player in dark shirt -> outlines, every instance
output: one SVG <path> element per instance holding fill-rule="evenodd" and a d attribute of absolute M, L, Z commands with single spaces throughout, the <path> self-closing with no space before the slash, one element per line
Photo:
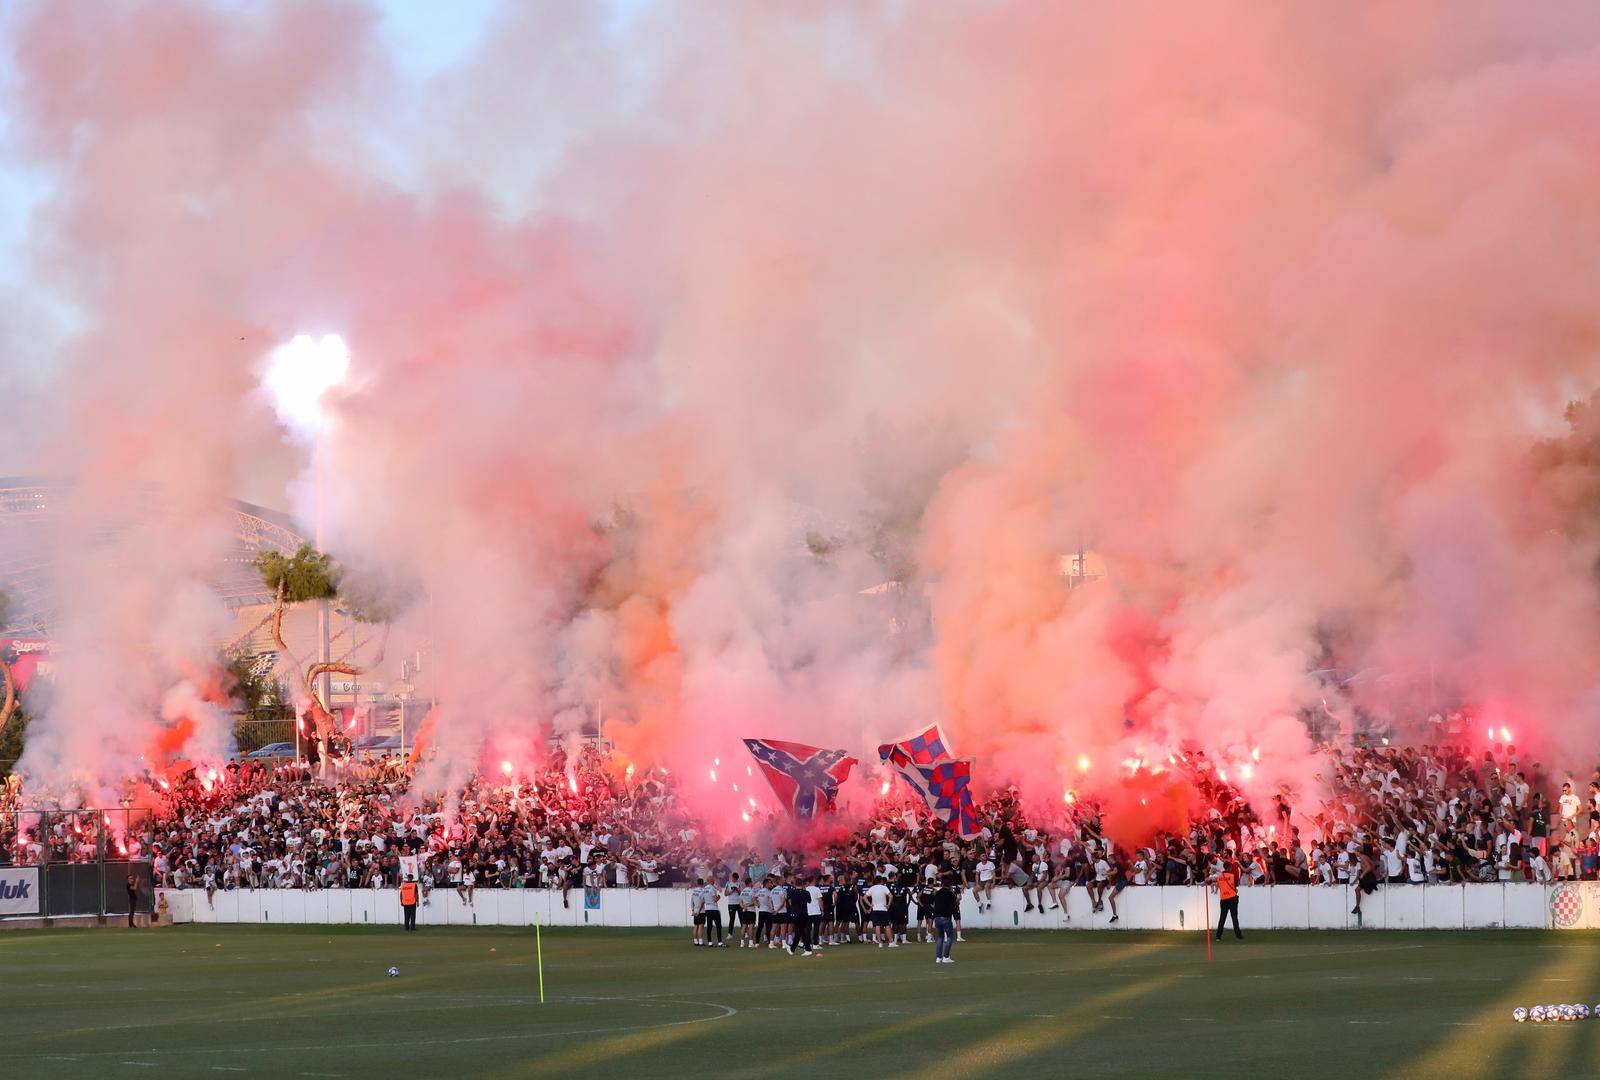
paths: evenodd
<path fill-rule="evenodd" d="M 846 943 L 849 939 L 849 932 L 855 916 L 855 893 L 842 873 L 834 878 L 829 889 L 834 916 L 831 941 L 836 944 Z"/>
<path fill-rule="evenodd" d="M 833 875 L 823 875 L 820 882 L 821 896 L 821 936 L 818 943 L 834 944 L 836 940 L 835 936 L 836 896 Z"/>
<path fill-rule="evenodd" d="M 929 943 L 934 941 L 934 920 L 933 899 L 936 889 L 933 881 L 924 877 L 915 892 L 919 930 L 918 941 Z"/>
<path fill-rule="evenodd" d="M 891 946 L 907 942 L 907 929 L 909 917 L 910 886 L 900 875 L 895 874 L 889 880 L 890 898 Z"/>
<path fill-rule="evenodd" d="M 809 894 L 798 874 L 789 875 L 787 886 L 787 903 L 789 919 L 793 926 L 793 940 L 788 951 L 792 955 L 813 956 L 811 937 L 811 923 L 808 916 Z"/>
<path fill-rule="evenodd" d="M 855 917 L 854 922 L 855 940 L 859 943 L 867 943 L 870 939 L 867 928 L 870 906 L 864 893 L 870 882 L 858 870 L 852 877 L 848 887 L 851 894 Z"/>

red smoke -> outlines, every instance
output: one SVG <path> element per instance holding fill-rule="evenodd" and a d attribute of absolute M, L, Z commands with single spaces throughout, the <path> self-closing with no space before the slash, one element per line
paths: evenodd
<path fill-rule="evenodd" d="M 1595 236 L 1600 229 L 1600 20 L 1586 3 L 1270 10 L 1258 7 L 954 2 L 934 6 L 782 3 L 646 10 L 617 25 L 599 7 L 506 5 L 478 53 L 421 88 L 388 65 L 370 12 L 345 4 L 31 6 L 9 24 L 22 152 L 53 179 L 32 233 L 38 274 L 82 315 L 56 357 L 60 417 L 40 466 L 78 479 L 58 561 L 61 699 L 30 731 L 29 774 L 52 783 L 111 783 L 150 745 L 164 695 L 214 649 L 220 607 L 204 586 L 227 540 L 225 496 L 299 467 L 255 389 L 260 356 L 293 333 L 340 331 L 352 347 L 351 379 L 327 404 L 328 544 L 342 560 L 413 586 L 392 653 L 425 651 L 432 785 L 459 783 L 491 745 L 530 747 L 604 723 L 630 759 L 697 777 L 751 734 L 869 751 L 878 742 L 939 719 L 984 784 L 1012 782 L 1042 809 L 1068 788 L 1105 801 L 1120 834 L 1188 813 L 1183 784 L 1122 765 L 1200 749 L 1256 805 L 1317 786 L 1302 712 L 1417 718 L 1417 703 L 1488 702 L 1518 717 L 1515 737 L 1564 762 L 1596 735 L 1596 545 L 1565 530 L 1529 475 L 1527 447 L 1599 381 Z M 694 797 L 726 821 L 751 797 L 707 778 Z M 1372 673 L 1341 694 L 1308 674 L 1326 666 Z M 225 750 L 226 718 L 196 712 L 196 735 Z M 1095 568 L 1086 580 L 1063 571 L 1081 549 Z"/>

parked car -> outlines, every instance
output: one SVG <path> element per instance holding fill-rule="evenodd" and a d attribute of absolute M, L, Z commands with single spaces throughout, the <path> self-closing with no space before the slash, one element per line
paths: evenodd
<path fill-rule="evenodd" d="M 397 752 L 402 749 L 399 735 L 372 735 L 362 737 L 354 740 L 353 745 L 354 752 L 359 756 L 376 756 L 384 754 Z"/>
<path fill-rule="evenodd" d="M 295 746 L 293 742 L 283 741 L 268 744 L 241 756 L 241 760 L 258 761 L 282 758 L 292 758 L 295 754 Z"/>

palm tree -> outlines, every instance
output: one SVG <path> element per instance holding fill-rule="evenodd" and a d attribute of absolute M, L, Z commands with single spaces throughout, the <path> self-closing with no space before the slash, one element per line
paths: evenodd
<path fill-rule="evenodd" d="M 383 640 L 373 661 L 364 667 L 345 661 L 325 661 L 303 666 L 287 648 L 282 635 L 283 616 L 289 606 L 310 601 L 329 601 L 339 598 L 344 571 L 328 554 L 316 550 L 309 544 L 303 544 L 291 557 L 275 551 L 262 552 L 255 560 L 263 581 L 276 597 L 272 620 L 272 636 L 281 656 L 288 658 L 298 671 L 309 701 L 312 720 L 317 737 L 324 739 L 333 733 L 334 723 L 326 704 L 318 696 L 315 682 L 325 674 L 341 674 L 357 677 L 381 661 L 384 649 Z M 374 607 L 365 609 L 351 608 L 351 616 L 363 622 L 383 622 L 387 632 L 388 614 Z"/>
<path fill-rule="evenodd" d="M 0 710 L 0 731 L 3 731 L 17 709 L 18 699 L 11 665 L 4 651 L 0 649 L 0 677 L 4 684 L 4 700 Z M 0 590 L 0 629 L 6 625 L 9 613 L 10 597 Z"/>

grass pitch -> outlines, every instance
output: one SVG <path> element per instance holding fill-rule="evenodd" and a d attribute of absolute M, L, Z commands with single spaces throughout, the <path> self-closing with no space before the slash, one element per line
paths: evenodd
<path fill-rule="evenodd" d="M 791 958 L 776 950 L 692 949 L 686 931 L 567 929 L 544 932 L 545 1005 L 538 1005 L 532 929 L 286 927 L 190 925 L 150 931 L 46 931 L 0 933 L 6 1004 L 0 1010 L 0 1077 L 205 1076 L 330 1077 L 600 1075 L 627 1077 L 871 1077 L 1388 1076 L 1427 1077 L 1593 1075 L 1600 1060 L 1600 1021 L 1516 1026 L 1509 1015 L 1516 1004 L 1600 1001 L 1600 934 L 1520 932 L 1426 933 L 1281 932 L 1219 942 L 1209 966 L 1198 934 L 976 932 L 957 948 L 955 966 L 934 965 L 930 946 L 830 948 L 819 958 Z"/>

